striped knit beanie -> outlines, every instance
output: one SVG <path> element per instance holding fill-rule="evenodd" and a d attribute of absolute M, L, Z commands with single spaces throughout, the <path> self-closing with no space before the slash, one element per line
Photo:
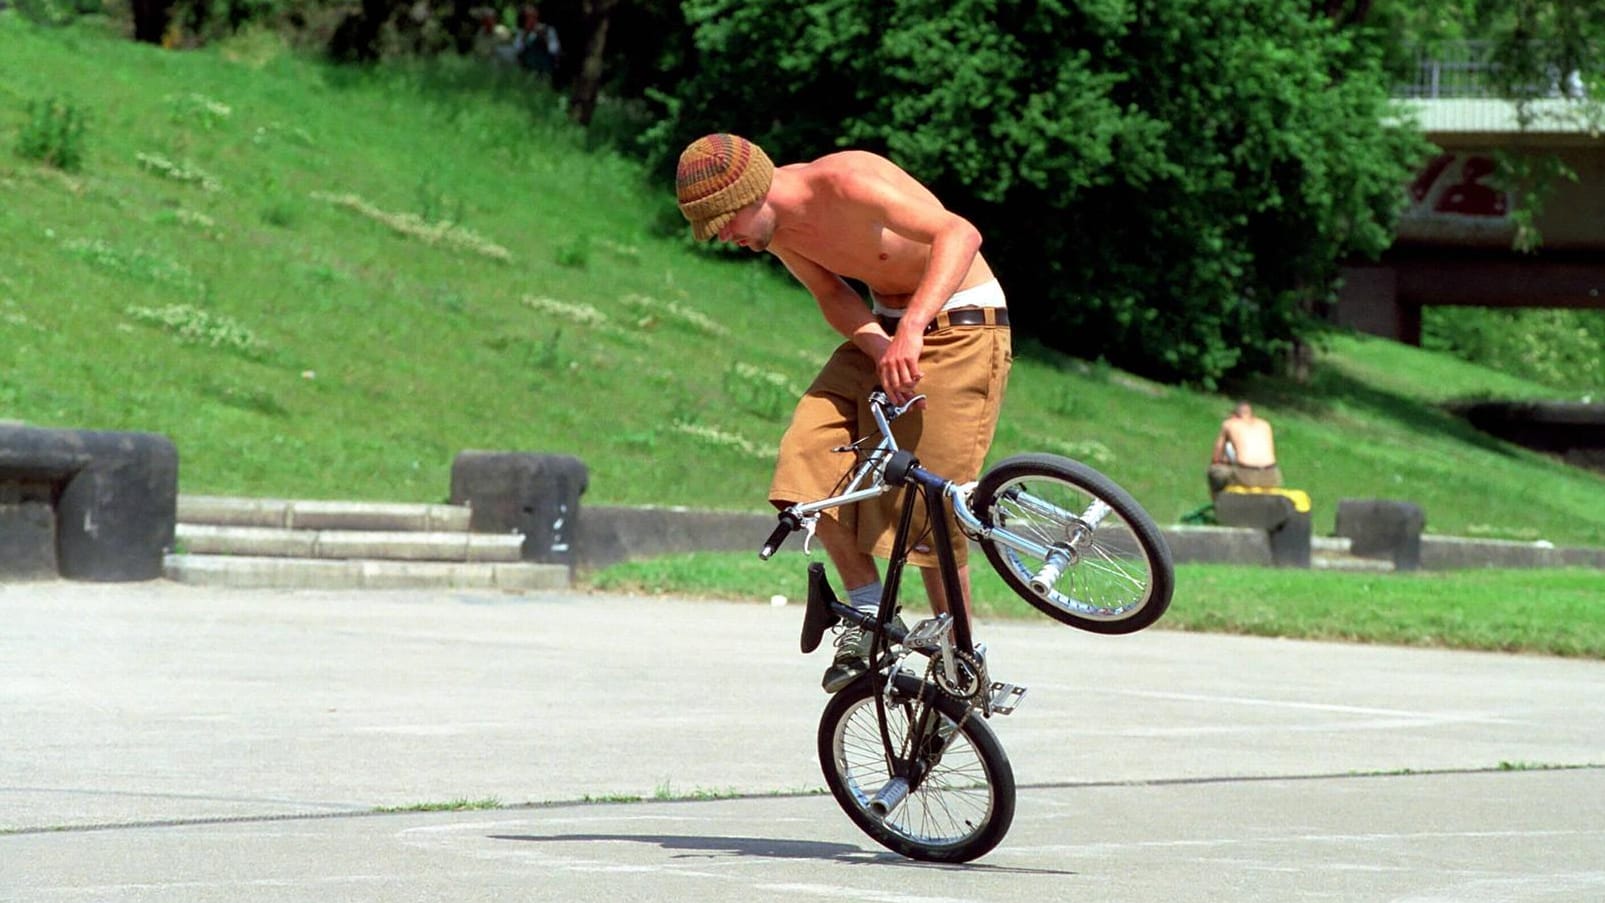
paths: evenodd
<path fill-rule="evenodd" d="M 713 236 L 743 207 L 766 196 L 770 186 L 774 169 L 772 162 L 762 149 L 741 136 L 720 133 L 704 136 L 689 144 L 679 159 L 676 179 L 679 208 L 692 225 L 694 238 L 702 242 Z"/>

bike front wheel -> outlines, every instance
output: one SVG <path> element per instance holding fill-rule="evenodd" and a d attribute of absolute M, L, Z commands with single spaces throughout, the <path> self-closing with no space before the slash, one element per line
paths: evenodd
<path fill-rule="evenodd" d="M 938 862 L 967 862 L 987 853 L 1001 841 L 1012 821 L 1015 804 L 1015 785 L 1011 766 L 992 729 L 963 703 L 941 693 L 935 686 L 906 673 L 897 676 L 885 704 L 887 731 L 893 745 L 893 755 L 888 758 L 877 713 L 875 693 L 885 674 L 869 674 L 834 695 L 822 715 L 818 737 L 820 761 L 828 786 L 841 807 L 860 829 L 886 848 L 913 859 Z M 922 774 L 908 794 L 884 812 L 876 810 L 878 797 L 896 777 L 907 774 L 911 761 Z"/>
<path fill-rule="evenodd" d="M 1005 459 L 982 476 L 969 501 L 974 514 L 994 533 L 978 541 L 993 567 L 1014 591 L 1044 613 L 1071 626 L 1101 634 L 1128 634 L 1153 624 L 1168 608 L 1175 580 L 1170 551 L 1154 521 L 1131 496 L 1103 474 L 1083 464 L 1057 455 L 1029 454 Z"/>

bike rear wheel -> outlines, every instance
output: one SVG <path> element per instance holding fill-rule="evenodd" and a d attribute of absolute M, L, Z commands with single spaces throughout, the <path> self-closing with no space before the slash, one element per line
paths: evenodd
<path fill-rule="evenodd" d="M 1012 821 L 1015 803 L 1015 785 L 1011 766 L 998 740 L 985 721 L 962 704 L 911 674 L 899 674 L 886 701 L 887 728 L 899 763 L 915 757 L 929 770 L 906 797 L 883 816 L 872 808 L 878 794 L 900 770 L 888 763 L 877 714 L 875 691 L 885 674 L 868 674 L 833 696 L 822 715 L 817 739 L 821 764 L 829 789 L 848 816 L 875 841 L 908 858 L 938 862 L 967 862 L 987 853 L 1001 841 Z M 912 735 L 928 705 L 934 705 L 937 729 L 916 742 Z"/>
<path fill-rule="evenodd" d="M 1007 458 L 983 475 L 970 498 L 971 509 L 984 524 L 1013 533 L 1035 544 L 1044 553 L 1015 549 L 1000 538 L 982 538 L 979 543 L 997 572 L 1016 593 L 1049 616 L 1077 628 L 1101 634 L 1128 634 L 1153 624 L 1169 606 L 1175 579 L 1169 549 L 1153 520 L 1133 498 L 1107 477 L 1084 464 L 1055 455 L 1031 454 Z"/>

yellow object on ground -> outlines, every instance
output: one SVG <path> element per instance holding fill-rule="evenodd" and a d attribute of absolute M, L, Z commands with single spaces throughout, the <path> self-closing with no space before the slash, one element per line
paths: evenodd
<path fill-rule="evenodd" d="M 1307 513 L 1311 511 L 1311 499 L 1307 492 L 1303 490 L 1278 487 L 1253 487 L 1233 484 L 1225 487 L 1224 492 L 1247 494 L 1263 494 L 1280 495 L 1290 499 L 1297 513 Z"/>

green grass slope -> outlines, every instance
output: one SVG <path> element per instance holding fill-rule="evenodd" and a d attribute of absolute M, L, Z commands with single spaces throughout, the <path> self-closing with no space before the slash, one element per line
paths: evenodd
<path fill-rule="evenodd" d="M 184 492 L 437 502 L 447 493 L 451 458 L 465 448 L 576 454 L 592 472 L 587 502 L 761 509 L 773 452 L 794 398 L 836 341 L 804 292 L 772 264 L 696 253 L 684 234 L 664 235 L 669 186 L 651 184 L 633 161 L 589 148 L 548 95 L 520 77 L 464 61 L 361 73 L 304 60 L 261 33 L 198 52 L 168 53 L 86 29 L 43 30 L 0 12 L 0 401 L 0 416 L 42 426 L 164 432 L 178 444 Z M 1397 497 L 1421 503 L 1432 531 L 1605 545 L 1605 480 L 1476 434 L 1437 408 L 1447 398 L 1476 394 L 1540 396 L 1539 387 L 1391 343 L 1346 337 L 1332 342 L 1308 386 L 1265 380 L 1244 389 L 1276 426 L 1286 475 L 1315 498 L 1317 532 L 1328 532 L 1339 497 Z M 993 457 L 1040 449 L 1080 457 L 1124 484 L 1165 523 L 1203 503 L 1203 467 L 1228 398 L 1164 386 L 1021 344 Z M 62 174 L 14 151 L 29 126 L 29 104 L 55 98 L 88 116 L 81 168 Z"/>

